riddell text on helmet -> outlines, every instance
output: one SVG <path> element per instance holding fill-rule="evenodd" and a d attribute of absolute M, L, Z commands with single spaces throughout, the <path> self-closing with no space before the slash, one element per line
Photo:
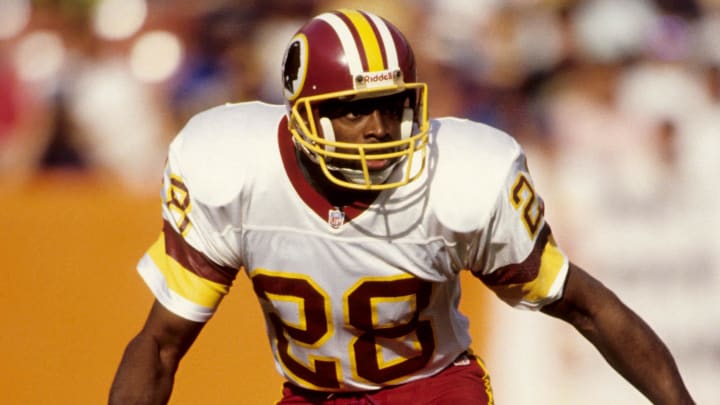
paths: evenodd
<path fill-rule="evenodd" d="M 400 78 L 400 75 L 393 71 L 386 70 L 386 71 L 372 73 L 368 73 L 356 76 L 355 80 L 358 85 L 365 87 L 374 87 L 379 86 L 390 85 L 395 84 L 395 80 Z"/>

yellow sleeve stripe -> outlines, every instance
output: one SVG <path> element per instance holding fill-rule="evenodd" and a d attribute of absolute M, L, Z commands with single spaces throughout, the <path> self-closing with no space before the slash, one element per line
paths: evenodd
<path fill-rule="evenodd" d="M 157 267 L 161 272 L 169 289 L 186 299 L 199 305 L 210 308 L 215 308 L 223 297 L 229 292 L 229 286 L 208 280 L 197 275 L 184 267 L 178 262 L 166 253 L 164 236 L 161 234 L 157 241 L 148 249 L 148 254 Z"/>
<path fill-rule="evenodd" d="M 354 10 L 343 9 L 342 12 L 351 22 L 356 29 L 360 38 L 366 55 L 369 71 L 380 71 L 385 69 L 380 44 L 376 34 L 367 18 L 359 12 Z"/>
<path fill-rule="evenodd" d="M 540 267 L 537 277 L 533 280 L 523 285 L 522 290 L 524 294 L 524 300 L 533 303 L 538 303 L 546 300 L 551 293 L 551 288 L 554 286 L 558 276 L 565 262 L 565 256 L 559 249 L 552 235 L 549 235 L 548 239 L 541 256 Z"/>
<path fill-rule="evenodd" d="M 475 274 L 500 297 L 511 305 L 529 308 L 537 308 L 559 297 L 561 292 L 568 266 L 568 262 L 566 256 L 558 247 L 551 233 L 549 226 L 545 225 L 541 230 L 535 242 L 534 248 L 525 260 L 519 263 L 514 263 L 499 268 L 488 274 Z"/>

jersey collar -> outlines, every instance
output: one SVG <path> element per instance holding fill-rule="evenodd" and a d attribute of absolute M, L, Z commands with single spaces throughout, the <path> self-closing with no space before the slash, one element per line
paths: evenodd
<path fill-rule="evenodd" d="M 318 191 L 307 179 L 301 167 L 300 158 L 292 141 L 292 135 L 288 128 L 288 120 L 286 116 L 279 123 L 277 132 L 278 136 L 278 145 L 280 154 L 286 174 L 297 194 L 316 214 L 324 220 L 328 218 L 329 210 L 340 209 L 345 215 L 345 223 L 349 222 L 365 211 L 374 202 L 380 193 L 374 192 L 351 192 L 336 196 L 327 196 Z"/>

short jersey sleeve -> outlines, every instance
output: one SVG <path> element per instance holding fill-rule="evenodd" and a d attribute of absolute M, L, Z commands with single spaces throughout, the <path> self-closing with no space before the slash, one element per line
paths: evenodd
<path fill-rule="evenodd" d="M 569 262 L 567 257 L 556 244 L 550 228 L 544 217 L 544 203 L 536 191 L 527 167 L 525 155 L 521 152 L 511 166 L 495 204 L 481 248 L 477 253 L 475 262 L 471 267 L 475 275 L 479 278 L 502 299 L 512 306 L 530 309 L 537 309 L 561 297 Z"/>
<path fill-rule="evenodd" d="M 199 322 L 207 321 L 211 317 L 221 300 L 227 293 L 240 267 L 228 248 L 221 231 L 215 225 L 213 207 L 208 206 L 194 196 L 193 190 L 183 169 L 189 166 L 184 160 L 189 157 L 182 154 L 182 136 L 178 136 L 171 145 L 162 183 L 162 213 L 163 225 L 161 234 L 144 255 L 138 265 L 138 271 L 159 302 L 170 311 L 184 318 Z"/>

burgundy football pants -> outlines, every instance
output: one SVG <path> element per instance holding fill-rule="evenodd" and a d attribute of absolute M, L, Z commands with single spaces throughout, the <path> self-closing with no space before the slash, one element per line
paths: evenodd
<path fill-rule="evenodd" d="M 405 405 L 464 405 L 468 404 L 487 405 L 493 405 L 493 397 L 489 377 L 481 360 L 471 355 L 463 355 L 450 366 L 434 376 L 404 384 L 379 390 L 355 393 L 330 393 L 307 390 L 285 382 L 283 389 L 283 397 L 276 405 Z"/>

